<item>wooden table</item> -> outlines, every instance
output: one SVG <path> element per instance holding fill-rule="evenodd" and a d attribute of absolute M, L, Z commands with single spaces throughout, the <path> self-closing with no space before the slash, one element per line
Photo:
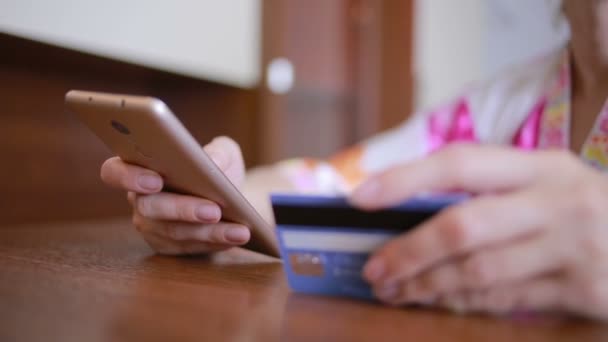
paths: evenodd
<path fill-rule="evenodd" d="M 399 309 L 353 300 L 318 297 L 289 293 L 280 262 L 239 249 L 210 257 L 166 257 L 154 255 L 126 220 L 101 221 L 37 226 L 0 227 L 0 341 L 162 341 L 166 340 L 185 341 L 341 341 L 374 340 L 429 341 L 608 341 L 608 327 L 598 323 L 558 319 L 512 320 L 456 315 L 419 309 Z"/>

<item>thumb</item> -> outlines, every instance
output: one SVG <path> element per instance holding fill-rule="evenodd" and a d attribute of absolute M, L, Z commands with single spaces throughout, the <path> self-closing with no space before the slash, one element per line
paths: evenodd
<path fill-rule="evenodd" d="M 218 167 L 230 180 L 235 186 L 240 186 L 244 179 L 245 171 L 244 161 L 240 147 L 233 139 L 223 136 L 214 138 L 209 144 L 204 146 L 204 150 Z"/>

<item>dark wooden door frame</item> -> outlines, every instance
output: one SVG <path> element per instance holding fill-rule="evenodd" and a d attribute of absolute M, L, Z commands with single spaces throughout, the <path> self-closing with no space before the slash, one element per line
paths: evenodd
<path fill-rule="evenodd" d="M 413 88 L 412 74 L 413 20 L 414 0 L 265 0 L 263 4 L 262 53 L 262 70 L 265 71 L 269 62 L 278 57 L 285 57 L 294 63 L 296 79 L 293 89 L 288 94 L 273 94 L 265 85 L 265 76 L 260 87 L 260 119 L 258 124 L 260 153 L 259 160 L 267 162 L 304 154 L 322 158 L 339 149 L 397 124 L 407 118 L 412 108 Z M 333 80 L 325 74 L 333 71 Z M 301 116 L 306 116 L 309 121 L 305 123 Z M 316 126 L 309 122 L 315 120 Z"/>
<path fill-rule="evenodd" d="M 378 132 L 395 126 L 408 117 L 413 107 L 413 81 L 412 70 L 413 60 L 414 0 L 362 0 L 357 2 L 359 7 L 356 11 L 357 15 L 356 19 L 359 23 L 357 56 L 358 60 L 357 75 L 357 133 L 359 138 L 363 138 Z"/>

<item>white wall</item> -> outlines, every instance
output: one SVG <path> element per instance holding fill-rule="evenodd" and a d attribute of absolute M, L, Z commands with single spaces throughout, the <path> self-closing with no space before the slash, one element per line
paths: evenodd
<path fill-rule="evenodd" d="M 564 18 L 559 15 L 560 0 L 418 0 L 416 4 L 415 71 L 417 95 L 416 100 L 418 109 L 428 108 L 450 99 L 458 94 L 463 88 L 477 80 L 485 79 L 508 67 L 543 53 L 563 43 L 568 38 L 568 29 Z"/>
<path fill-rule="evenodd" d="M 170 71 L 243 87 L 254 87 L 260 79 L 261 0 L 64 0 L 0 0 L 0 31 Z M 417 108 L 426 108 L 455 96 L 467 83 L 489 77 L 506 66 L 522 61 L 555 45 L 567 37 L 567 28 L 562 20 L 556 20 L 555 15 L 560 0 L 418 0 L 416 5 L 415 74 L 417 81 Z"/>
<path fill-rule="evenodd" d="M 481 48 L 483 26 L 482 15 L 483 8 L 482 3 L 486 0 L 419 0 L 416 2 L 414 64 L 414 72 L 416 83 L 416 103 L 418 108 L 426 108 L 446 100 L 459 91 L 466 82 L 481 78 Z"/>
<path fill-rule="evenodd" d="M 257 84 L 260 74 L 260 39 L 261 0 L 174 0 L 168 1 L 148 0 L 0 0 L 0 31 L 109 57 L 201 78 L 244 87 L 251 87 Z"/>
<path fill-rule="evenodd" d="M 569 36 L 569 30 L 566 20 L 561 13 L 561 0 L 485 0 L 484 20 L 485 24 L 484 47 L 482 51 L 484 74 L 491 75 L 517 63 L 525 63 L 526 60 L 546 53 L 565 43 Z"/>

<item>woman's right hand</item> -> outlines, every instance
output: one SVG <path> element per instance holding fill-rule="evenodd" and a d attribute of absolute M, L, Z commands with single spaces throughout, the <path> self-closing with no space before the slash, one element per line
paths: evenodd
<path fill-rule="evenodd" d="M 219 205 L 212 201 L 199 197 L 163 192 L 163 181 L 159 174 L 151 170 L 126 163 L 117 156 L 105 161 L 101 168 L 101 178 L 108 185 L 126 190 L 133 209 L 132 221 L 134 225 L 151 247 L 158 253 L 173 255 L 208 253 L 227 249 L 231 247 L 243 245 L 249 241 L 250 233 L 247 227 L 239 224 L 222 221 L 222 211 Z M 218 137 L 204 147 L 205 151 L 236 186 L 240 186 L 244 179 L 245 171 L 243 159 L 240 148 L 236 142 L 226 137 Z"/>

